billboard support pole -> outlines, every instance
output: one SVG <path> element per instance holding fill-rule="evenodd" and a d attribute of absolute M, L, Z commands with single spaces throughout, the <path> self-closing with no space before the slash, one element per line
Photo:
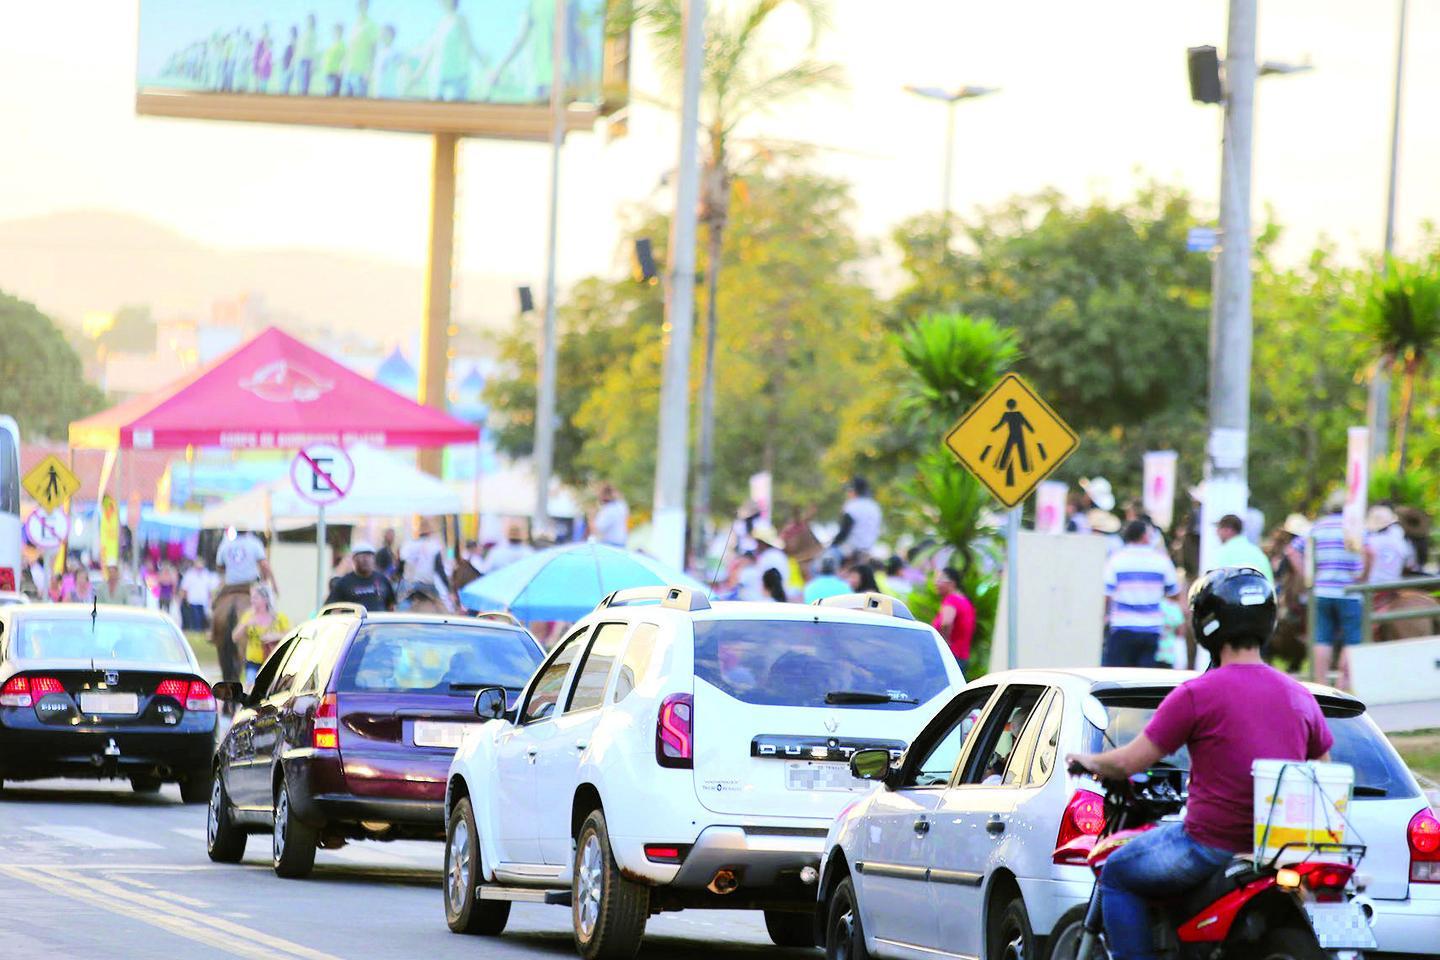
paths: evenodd
<path fill-rule="evenodd" d="M 555 32 L 552 47 L 551 111 L 552 117 L 550 189 L 547 248 L 546 298 L 541 343 L 534 450 L 536 486 L 532 523 L 532 536 L 549 536 L 548 495 L 553 467 L 556 411 L 557 343 L 556 313 L 557 283 L 557 245 L 561 150 L 565 139 L 566 119 L 566 64 L 567 0 L 557 0 Z"/>
<path fill-rule="evenodd" d="M 432 194 L 425 305 L 422 327 L 419 378 L 419 402 L 440 411 L 446 408 L 446 386 L 448 366 L 449 328 L 451 324 L 457 153 L 459 136 L 453 133 L 435 133 L 433 138 Z M 436 448 L 419 450 L 418 467 L 438 478 L 442 473 L 443 449 Z"/>

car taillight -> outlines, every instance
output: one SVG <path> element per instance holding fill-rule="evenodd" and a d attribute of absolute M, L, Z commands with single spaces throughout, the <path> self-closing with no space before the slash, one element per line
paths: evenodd
<path fill-rule="evenodd" d="M 668 844 L 645 844 L 644 851 L 647 859 L 652 862 L 680 864 L 690 849 L 690 845 Z"/>
<path fill-rule="evenodd" d="M 661 766 L 675 768 L 693 768 L 693 697 L 689 694 L 677 693 L 666 696 L 660 708 L 657 726 L 656 743 L 656 759 Z"/>
<path fill-rule="evenodd" d="M 338 749 L 338 704 L 336 694 L 330 693 L 321 698 L 315 710 L 312 737 L 312 746 L 318 749 Z"/>
<path fill-rule="evenodd" d="M 189 683 L 184 702 L 187 711 L 216 711 L 216 704 L 213 694 L 208 684 L 199 680 L 193 680 Z"/>
<path fill-rule="evenodd" d="M 1075 790 L 1062 816 L 1056 842 L 1056 851 L 1053 858 L 1055 863 L 1085 864 L 1088 851 L 1077 847 L 1068 852 L 1065 848 L 1079 837 L 1098 837 L 1104 825 L 1104 800 L 1102 796 L 1087 790 Z"/>
<path fill-rule="evenodd" d="M 173 699 L 177 702 L 183 704 L 188 687 L 188 682 L 183 679 L 165 679 L 158 684 L 154 695 L 158 697 L 163 696 Z"/>
<path fill-rule="evenodd" d="M 58 680 L 52 677 L 38 676 L 15 676 L 5 683 L 4 687 L 0 689 L 0 706 L 21 707 L 28 707 L 33 705 L 46 695 L 64 693 L 64 688 Z"/>
<path fill-rule="evenodd" d="M 16 592 L 16 578 L 15 569 L 11 567 L 0 567 L 0 591 Z"/>
<path fill-rule="evenodd" d="M 1422 809 L 1413 816 L 1408 825 L 1407 836 L 1410 852 L 1410 881 L 1418 883 L 1440 883 L 1440 821 L 1430 809 Z"/>

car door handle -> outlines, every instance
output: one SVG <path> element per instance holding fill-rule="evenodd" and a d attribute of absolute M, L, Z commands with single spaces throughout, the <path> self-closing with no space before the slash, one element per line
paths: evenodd
<path fill-rule="evenodd" d="M 575 748 L 579 751 L 584 751 L 588 746 L 588 741 L 584 739 L 577 739 L 575 742 Z"/>
<path fill-rule="evenodd" d="M 986 823 L 986 831 L 993 835 L 998 835 L 1004 832 L 1006 828 L 1005 822 L 997 816 L 989 818 Z"/>
<path fill-rule="evenodd" d="M 928 820 L 922 818 L 916 820 L 913 825 L 913 829 L 917 835 L 922 836 L 928 834 L 930 828 L 930 824 Z"/>
<path fill-rule="evenodd" d="M 538 753 L 538 749 L 532 746 L 527 748 L 525 752 L 529 762 L 532 764 L 536 763 Z"/>

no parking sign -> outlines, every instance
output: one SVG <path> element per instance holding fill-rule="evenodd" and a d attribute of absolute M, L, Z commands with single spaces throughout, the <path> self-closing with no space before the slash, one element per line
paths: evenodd
<path fill-rule="evenodd" d="M 328 443 L 310 444 L 300 451 L 292 463 L 290 474 L 293 486 L 299 496 L 320 507 L 331 505 L 343 499 L 353 487 L 355 476 L 354 462 L 341 446 Z"/>

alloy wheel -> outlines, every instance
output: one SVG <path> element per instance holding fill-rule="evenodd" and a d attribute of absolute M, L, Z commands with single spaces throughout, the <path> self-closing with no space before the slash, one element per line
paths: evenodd
<path fill-rule="evenodd" d="M 852 903 L 847 904 L 848 908 L 844 913 L 837 917 L 832 931 L 831 940 L 836 946 L 834 953 L 835 960 L 850 960 L 853 953 L 853 945 L 855 934 L 854 925 L 854 907 Z"/>
<path fill-rule="evenodd" d="M 449 847 L 449 865 L 447 881 L 447 891 L 453 913 L 457 913 L 463 909 L 466 897 L 471 893 L 469 854 L 470 840 L 468 826 L 463 819 L 455 824 Z"/>
<path fill-rule="evenodd" d="M 285 835 L 288 828 L 288 814 L 289 810 L 288 791 L 282 784 L 276 803 L 274 826 L 272 837 L 272 853 L 274 861 L 278 863 L 283 857 L 285 846 Z"/>
<path fill-rule="evenodd" d="M 588 940 L 594 931 L 599 917 L 604 880 L 603 875 L 604 864 L 598 836 L 592 832 L 587 835 L 582 849 L 578 872 L 579 921 L 581 935 Z"/>
<path fill-rule="evenodd" d="M 207 847 L 213 850 L 220 827 L 220 818 L 222 814 L 223 788 L 218 773 L 214 778 L 208 807 L 207 824 Z"/>

